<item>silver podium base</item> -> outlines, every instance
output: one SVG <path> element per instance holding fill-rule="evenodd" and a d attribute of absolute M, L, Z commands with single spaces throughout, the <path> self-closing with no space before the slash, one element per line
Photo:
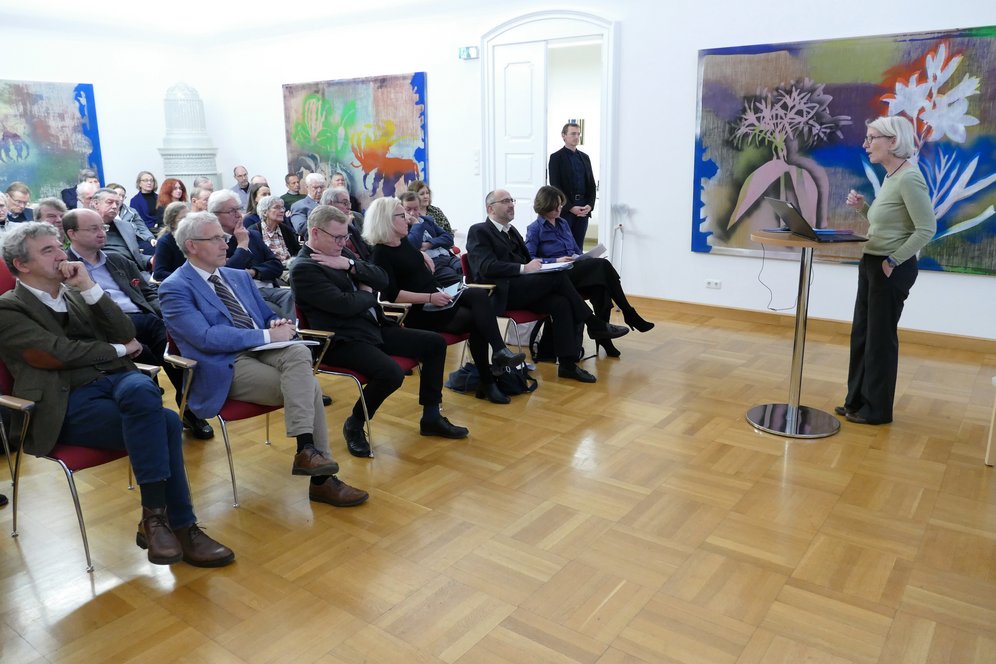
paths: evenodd
<path fill-rule="evenodd" d="M 810 407 L 803 406 L 793 409 L 786 403 L 774 403 L 755 406 L 747 411 L 746 418 L 756 429 L 777 435 L 795 438 L 820 438 L 834 435 L 839 431 L 840 423 L 832 414 Z"/>

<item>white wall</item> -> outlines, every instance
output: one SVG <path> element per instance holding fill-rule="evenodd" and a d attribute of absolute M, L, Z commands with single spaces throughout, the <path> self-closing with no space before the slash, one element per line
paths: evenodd
<path fill-rule="evenodd" d="M 436 201 L 459 230 L 482 219 L 483 183 L 473 164 L 482 142 L 480 61 L 458 61 L 457 47 L 479 44 L 482 34 L 519 14 L 559 8 L 590 12 L 617 21 L 617 119 L 613 172 L 600 175 L 616 179 L 616 202 L 635 210 L 626 227 L 621 269 L 627 289 L 634 294 L 748 309 L 764 309 L 768 294 L 756 281 L 760 260 L 691 253 L 692 167 L 698 48 L 976 26 L 993 22 L 987 3 L 949 3 L 939 19 L 932 0 L 909 0 L 901 6 L 844 0 L 823 7 L 791 0 L 770 0 L 762 4 L 723 0 L 681 8 L 654 0 L 622 0 L 611 5 L 595 0 L 542 4 L 527 0 L 508 0 L 497 8 L 467 3 L 401 3 L 386 21 L 383 14 L 346 23 L 318 17 L 303 31 L 266 38 L 229 36 L 215 45 L 189 40 L 129 44 L 120 31 L 80 30 L 78 39 L 63 29 L 45 36 L 23 29 L 5 31 L 0 79 L 93 81 L 107 176 L 133 187 L 134 174 L 145 167 L 162 174 L 158 148 L 163 136 L 162 97 L 168 87 L 180 79 L 198 88 L 205 103 L 208 129 L 219 149 L 218 164 L 229 185 L 231 168 L 237 162 L 267 176 L 276 187 L 286 168 L 281 83 L 427 71 L 430 177 Z M 922 272 L 904 313 L 904 328 L 996 338 L 996 278 Z M 856 277 L 854 266 L 817 264 L 809 315 L 849 321 Z M 764 280 L 776 285 L 776 305 L 792 301 L 798 272 L 795 262 L 767 261 Z M 723 290 L 705 290 L 704 280 L 722 279 Z M 113 20 L 124 21 L 128 12 L 118 12 Z"/>

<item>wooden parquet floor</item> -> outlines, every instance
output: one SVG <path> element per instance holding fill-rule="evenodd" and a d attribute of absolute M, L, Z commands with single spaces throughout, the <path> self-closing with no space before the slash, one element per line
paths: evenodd
<path fill-rule="evenodd" d="M 185 443 L 198 517 L 210 534 L 236 549 L 237 563 L 221 570 L 152 566 L 134 543 L 139 495 L 126 490 L 124 461 L 81 473 L 78 477 L 96 571 L 87 575 L 69 493 L 55 464 L 28 458 L 23 485 L 20 538 L 0 537 L 0 659 L 4 662 L 81 662 L 570 663 L 959 663 L 996 661 L 996 475 L 981 463 L 993 400 L 996 354 L 903 345 L 894 425 L 879 427 L 844 424 L 838 436 L 814 441 L 793 441 L 755 432 L 743 416 L 753 403 L 785 400 L 791 352 L 791 328 L 669 311 L 664 303 L 644 301 L 641 309 L 658 327 L 620 340 L 623 358 L 586 361 L 600 379 L 595 386 L 557 380 L 553 365 L 540 365 L 541 389 L 504 407 L 445 391 L 445 413 L 473 433 L 465 442 L 419 437 L 416 378 L 408 378 L 374 421 L 375 460 L 348 456 L 337 433 L 355 395 L 341 379 L 321 379 L 336 400 L 328 415 L 343 480 L 371 491 L 370 503 L 350 510 L 309 503 L 304 479 L 289 475 L 293 442 L 283 437 L 279 412 L 272 447 L 263 446 L 263 418 L 232 425 L 242 507 L 234 509 L 221 439 Z M 809 334 L 803 403 L 830 411 L 843 397 L 847 352 L 845 334 Z M 10 507 L 0 510 L 0 527 L 10 532 Z"/>

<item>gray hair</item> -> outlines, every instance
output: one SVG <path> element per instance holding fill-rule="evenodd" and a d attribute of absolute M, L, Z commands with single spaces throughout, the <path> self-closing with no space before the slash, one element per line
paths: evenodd
<path fill-rule="evenodd" d="M 209 184 L 213 186 L 213 181 L 209 177 L 205 176 L 199 176 L 193 180 L 192 187 L 195 190 L 202 187 L 205 184 Z"/>
<path fill-rule="evenodd" d="M 394 210 L 400 204 L 397 198 L 391 197 L 382 197 L 373 201 L 364 216 L 363 237 L 367 242 L 373 246 L 386 243 L 392 239 Z"/>
<path fill-rule="evenodd" d="M 200 236 L 201 228 L 205 225 L 218 222 L 217 217 L 210 212 L 198 212 L 189 214 L 180 221 L 174 233 L 174 237 L 178 246 L 185 256 L 187 255 L 186 241 Z"/>
<path fill-rule="evenodd" d="M 43 207 L 53 208 L 59 211 L 63 214 L 66 214 L 68 210 L 66 205 L 61 199 L 53 197 L 47 197 L 42 199 L 41 199 L 36 203 L 35 208 L 36 212 L 40 211 Z"/>
<path fill-rule="evenodd" d="M 283 201 L 279 196 L 273 195 L 268 195 L 258 199 L 256 207 L 256 214 L 260 217 L 261 223 L 265 223 L 266 217 L 269 211 L 277 201 Z"/>
<path fill-rule="evenodd" d="M 96 192 L 99 188 L 97 184 L 86 182 L 82 182 L 77 185 L 76 189 L 77 197 L 80 198 L 88 191 L 91 193 Z"/>
<path fill-rule="evenodd" d="M 314 208 L 308 216 L 307 225 L 308 229 L 317 228 L 323 228 L 331 222 L 335 222 L 349 225 L 349 218 L 340 210 L 328 205 L 319 205 Z"/>
<path fill-rule="evenodd" d="M 309 174 L 304 178 L 304 182 L 306 186 L 313 184 L 319 184 L 319 183 L 324 185 L 327 181 L 325 175 L 321 173 L 314 172 Z"/>
<path fill-rule="evenodd" d="M 79 171 L 78 182 L 84 182 L 88 178 L 99 178 L 95 170 L 88 168 L 84 168 Z"/>
<path fill-rule="evenodd" d="M 214 190 L 205 189 L 200 187 L 194 187 L 191 192 L 190 199 L 192 201 L 198 198 L 202 193 L 206 192 L 210 195 Z"/>
<path fill-rule="evenodd" d="M 346 194 L 347 198 L 349 197 L 349 190 L 341 187 L 333 187 L 325 191 L 322 196 L 321 201 L 324 204 L 332 204 L 335 197 L 341 194 Z"/>
<path fill-rule="evenodd" d="M 31 221 L 14 224 L 2 238 L 2 250 L 3 258 L 10 272 L 14 275 L 19 274 L 14 264 L 15 259 L 25 263 L 29 258 L 27 245 L 27 240 L 47 236 L 53 236 L 58 238 L 58 232 L 52 225 L 42 222 Z"/>
<path fill-rule="evenodd" d="M 208 212 L 213 213 L 217 212 L 227 201 L 235 202 L 241 209 L 242 205 L 241 200 L 236 193 L 228 189 L 221 189 L 212 193 L 208 200 Z"/>
<path fill-rule="evenodd" d="M 114 196 L 116 197 L 119 195 L 117 191 L 110 188 L 105 187 L 97 190 L 93 195 L 91 202 L 95 201 L 99 201 L 110 196 Z"/>
<path fill-rule="evenodd" d="M 868 127 L 875 129 L 883 136 L 895 138 L 895 144 L 889 151 L 896 157 L 902 159 L 908 159 L 916 155 L 916 145 L 913 127 L 909 120 L 901 116 L 891 116 L 889 117 L 881 117 L 866 123 Z"/>

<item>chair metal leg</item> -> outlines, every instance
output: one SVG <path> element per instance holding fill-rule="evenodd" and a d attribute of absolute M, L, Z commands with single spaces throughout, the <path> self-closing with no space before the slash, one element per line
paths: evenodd
<path fill-rule="evenodd" d="M 229 436 L 225 420 L 219 414 L 218 419 L 222 431 L 224 444 L 225 444 L 227 457 L 230 470 L 233 492 L 233 507 L 238 509 L 239 503 L 233 458 L 230 443 Z"/>
<path fill-rule="evenodd" d="M 86 571 L 91 574 L 94 570 L 91 559 L 86 531 L 79 498 L 73 475 L 73 471 L 68 468 L 61 460 L 55 459 L 62 468 L 66 476 L 74 503 L 78 520 L 86 558 L 87 566 Z"/>
<path fill-rule="evenodd" d="M 271 445 L 270 434 L 270 414 L 266 412 L 265 416 L 265 445 Z"/>
<path fill-rule="evenodd" d="M 5 428 L 0 423 L 0 440 L 2 442 L 7 459 L 11 480 L 13 484 L 14 472 L 13 462 L 8 439 Z"/>
<path fill-rule="evenodd" d="M 363 384 L 354 376 L 347 374 L 346 375 L 353 380 L 357 387 L 359 395 L 359 399 L 363 411 L 366 430 L 368 442 L 372 444 L 371 424 L 369 415 L 363 392 Z"/>
<path fill-rule="evenodd" d="M 127 490 L 134 490 L 134 483 L 133 472 L 131 464 L 129 458 L 128 469 L 128 483 Z"/>
<path fill-rule="evenodd" d="M 18 537 L 17 526 L 17 516 L 19 481 L 19 476 L 22 454 L 22 450 L 18 449 L 16 453 L 16 457 L 14 466 L 12 496 L 11 500 L 12 518 L 12 528 L 11 537 Z"/>

